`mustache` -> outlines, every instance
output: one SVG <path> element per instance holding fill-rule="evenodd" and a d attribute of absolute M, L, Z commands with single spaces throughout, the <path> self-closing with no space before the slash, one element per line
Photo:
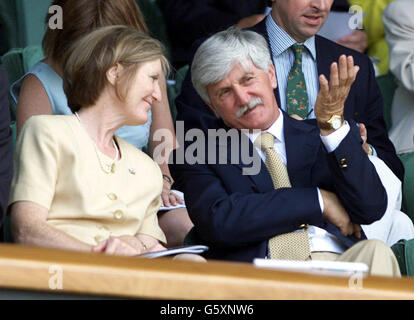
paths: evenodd
<path fill-rule="evenodd" d="M 236 113 L 236 117 L 239 118 L 243 116 L 248 110 L 252 109 L 258 105 L 263 103 L 261 99 L 262 98 L 255 97 L 257 98 L 252 98 L 248 104 L 242 105 L 238 111 Z"/>

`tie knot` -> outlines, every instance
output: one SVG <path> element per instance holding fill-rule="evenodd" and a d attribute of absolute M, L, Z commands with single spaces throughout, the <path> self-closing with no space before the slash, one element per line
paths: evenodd
<path fill-rule="evenodd" d="M 274 136 L 271 134 L 267 132 L 260 134 L 256 139 L 254 143 L 255 145 L 255 146 L 259 147 L 263 150 L 274 147 Z"/>
<path fill-rule="evenodd" d="M 291 46 L 291 48 L 295 56 L 295 58 L 301 60 L 303 52 L 305 51 L 305 47 L 306 46 L 302 45 L 295 44 Z"/>

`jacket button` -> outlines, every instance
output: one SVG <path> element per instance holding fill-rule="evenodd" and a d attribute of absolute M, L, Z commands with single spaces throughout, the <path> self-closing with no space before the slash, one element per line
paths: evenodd
<path fill-rule="evenodd" d="M 114 218 L 117 220 L 121 220 L 123 217 L 123 211 L 119 210 L 116 210 L 114 213 Z"/>

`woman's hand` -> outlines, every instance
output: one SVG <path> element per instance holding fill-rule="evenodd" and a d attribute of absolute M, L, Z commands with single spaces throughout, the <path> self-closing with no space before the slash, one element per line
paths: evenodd
<path fill-rule="evenodd" d="M 138 255 L 143 253 L 144 248 L 138 239 L 132 236 L 121 236 L 119 237 L 110 237 L 92 248 L 92 252 L 99 253 L 103 253 L 111 255 L 130 256 Z"/>
<path fill-rule="evenodd" d="M 135 236 L 126 235 L 115 237 L 110 237 L 106 240 L 93 247 L 92 248 L 92 252 L 99 253 L 103 253 L 112 255 L 131 256 L 139 255 L 148 252 L 153 252 L 157 251 L 166 250 L 164 246 L 160 244 L 158 240 L 148 235 L 142 234 L 138 234 Z"/>
<path fill-rule="evenodd" d="M 148 235 L 142 234 L 138 234 L 137 233 L 136 238 L 144 247 L 144 251 L 140 253 L 150 252 L 154 252 L 157 251 L 166 250 L 166 249 L 163 245 L 162 246 L 158 240 Z"/>
<path fill-rule="evenodd" d="M 163 206 L 168 207 L 172 205 L 173 206 L 177 205 L 178 204 L 183 204 L 183 199 L 171 191 L 171 184 L 167 181 L 163 179 L 163 187 L 161 197 L 162 197 L 163 205 Z"/>

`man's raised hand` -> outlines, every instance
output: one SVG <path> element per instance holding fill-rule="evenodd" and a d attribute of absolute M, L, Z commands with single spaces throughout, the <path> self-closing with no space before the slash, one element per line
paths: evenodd
<path fill-rule="evenodd" d="M 348 56 L 342 55 L 339 59 L 339 63 L 332 63 L 330 73 L 330 79 L 329 83 L 324 75 L 319 75 L 320 90 L 318 94 L 314 109 L 315 115 L 318 123 L 325 123 L 334 115 L 343 115 L 344 105 L 349 93 L 351 87 L 356 78 L 356 76 L 359 70 L 359 66 L 354 66 L 354 61 L 352 56 Z"/>

